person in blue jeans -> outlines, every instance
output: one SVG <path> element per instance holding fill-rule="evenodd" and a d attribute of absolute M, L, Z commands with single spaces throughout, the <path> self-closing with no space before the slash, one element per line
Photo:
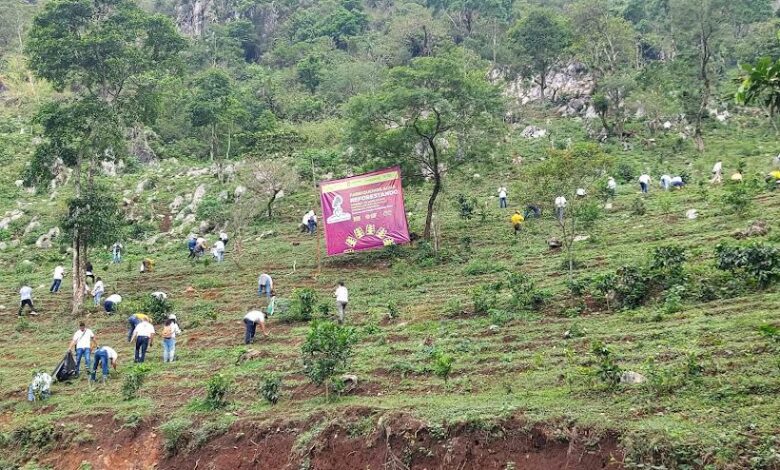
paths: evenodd
<path fill-rule="evenodd" d="M 270 299 L 272 294 L 273 286 L 273 281 L 270 275 L 266 273 L 262 273 L 258 279 L 258 296 L 262 297 L 264 291 L 268 299 Z"/>
<path fill-rule="evenodd" d="M 151 318 L 146 315 L 141 313 L 131 315 L 128 319 L 129 328 L 128 330 L 127 341 L 130 342 L 134 331 L 137 326 L 143 321 L 151 322 Z"/>
<path fill-rule="evenodd" d="M 80 370 L 81 358 L 84 357 L 87 370 L 89 370 L 91 363 L 91 344 L 95 336 L 91 329 L 86 328 L 85 323 L 81 322 L 78 329 L 74 334 L 68 350 L 75 347 L 76 355 L 76 374 L 78 375 Z"/>
<path fill-rule="evenodd" d="M 103 346 L 95 350 L 93 366 L 90 379 L 94 382 L 96 379 L 96 372 L 99 365 L 102 366 L 102 382 L 105 383 L 109 374 L 109 363 L 116 372 L 117 366 L 117 361 L 118 355 L 114 349 L 107 346 Z"/>
<path fill-rule="evenodd" d="M 58 266 L 54 268 L 53 281 L 52 285 L 50 289 L 50 293 L 58 293 L 60 289 L 65 272 L 64 268 L 62 266 Z"/>
<path fill-rule="evenodd" d="M 152 346 L 152 340 L 155 333 L 153 325 L 149 322 L 144 320 L 135 328 L 130 342 L 135 341 L 135 346 L 134 363 L 144 363 L 147 349 Z"/>
<path fill-rule="evenodd" d="M 112 260 L 114 264 L 117 264 L 121 262 L 123 245 L 118 241 L 113 245 L 112 246 Z"/>
<path fill-rule="evenodd" d="M 101 299 L 103 295 L 105 290 L 105 286 L 103 281 L 101 277 L 97 277 L 95 284 L 93 287 L 92 291 L 94 299 L 94 304 L 96 307 L 101 305 Z"/>

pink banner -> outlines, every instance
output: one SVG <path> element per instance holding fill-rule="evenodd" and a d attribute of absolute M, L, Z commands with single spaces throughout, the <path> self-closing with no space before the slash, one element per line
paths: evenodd
<path fill-rule="evenodd" d="M 337 255 L 373 249 L 396 244 L 404 244 L 410 241 L 404 205 L 400 168 L 396 167 L 343 179 L 327 181 L 320 184 L 324 229 L 328 256 Z"/>

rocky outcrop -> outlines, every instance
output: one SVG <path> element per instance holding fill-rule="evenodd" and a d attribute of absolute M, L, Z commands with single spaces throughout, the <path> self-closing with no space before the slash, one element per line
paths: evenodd
<path fill-rule="evenodd" d="M 45 234 L 40 236 L 37 240 L 35 244 L 37 248 L 44 249 L 50 249 L 53 245 L 53 240 L 60 236 L 60 230 L 58 227 L 54 227 Z"/>
<path fill-rule="evenodd" d="M 577 113 L 584 112 L 587 108 L 586 104 L 595 89 L 595 80 L 588 72 L 585 66 L 579 63 L 573 63 L 551 73 L 547 78 L 547 85 L 545 89 L 545 99 L 554 101 L 558 100 L 569 103 L 565 106 Z M 541 101 L 541 90 L 536 81 L 526 77 L 520 77 L 509 82 L 505 90 L 505 94 L 520 104 L 525 104 Z M 501 76 L 501 72 L 494 72 L 492 77 L 497 78 Z"/>

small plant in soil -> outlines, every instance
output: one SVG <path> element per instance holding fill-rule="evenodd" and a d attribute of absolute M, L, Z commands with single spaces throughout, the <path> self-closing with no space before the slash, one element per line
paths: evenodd
<path fill-rule="evenodd" d="M 261 380 L 260 389 L 260 393 L 267 402 L 272 405 L 276 405 L 281 395 L 282 381 L 281 377 L 277 374 L 268 374 Z"/>
<path fill-rule="evenodd" d="M 594 375 L 610 388 L 614 388 L 620 383 L 620 379 L 623 371 L 618 365 L 612 351 L 607 345 L 600 341 L 595 341 L 591 347 L 591 353 L 595 356 L 596 362 L 594 371 Z"/>
<path fill-rule="evenodd" d="M 138 397 L 138 392 L 143 384 L 145 377 L 151 369 L 147 364 L 137 364 L 131 368 L 125 377 L 122 387 L 122 395 L 125 400 L 132 400 Z"/>
<path fill-rule="evenodd" d="M 207 383 L 207 392 L 206 403 L 209 408 L 213 410 L 224 408 L 228 404 L 227 397 L 228 394 L 232 388 L 232 381 L 228 378 L 221 374 L 217 374 L 212 376 Z"/>
<path fill-rule="evenodd" d="M 143 302 L 142 311 L 150 316 L 155 323 L 163 323 L 168 317 L 173 310 L 173 304 L 166 299 L 160 299 L 156 297 L 150 296 Z"/>
<path fill-rule="evenodd" d="M 444 380 L 445 384 L 447 384 L 453 366 L 454 360 L 452 356 L 445 353 L 437 352 L 433 357 L 433 370 L 435 374 L 439 377 Z"/>
<path fill-rule="evenodd" d="M 334 377 L 344 372 L 353 353 L 352 348 L 358 339 L 354 328 L 337 324 L 326 320 L 314 320 L 301 349 L 303 358 L 304 372 L 314 384 L 325 387 L 326 399 L 329 399 L 330 386 Z"/>

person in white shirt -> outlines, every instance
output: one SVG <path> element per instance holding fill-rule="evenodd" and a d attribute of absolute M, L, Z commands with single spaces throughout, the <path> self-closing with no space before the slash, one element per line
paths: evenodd
<path fill-rule="evenodd" d="M 25 306 L 29 306 L 31 315 L 37 315 L 32 300 L 32 288 L 25 282 L 19 291 L 21 303 L 18 312 L 18 316 L 21 316 Z"/>
<path fill-rule="evenodd" d="M 170 315 L 174 318 L 169 317 L 165 322 L 163 330 L 161 334 L 163 339 L 163 362 L 173 362 L 175 357 L 175 347 L 177 334 L 182 334 L 180 329 L 175 319 L 175 315 Z"/>
<path fill-rule="evenodd" d="M 338 320 L 339 324 L 343 324 L 344 320 L 345 312 L 349 301 L 349 297 L 348 290 L 345 286 L 344 282 L 340 281 L 334 293 L 336 300 L 337 307 L 338 311 Z"/>
<path fill-rule="evenodd" d="M 65 273 L 65 269 L 61 266 L 57 266 L 54 270 L 53 277 L 53 281 L 52 285 L 50 289 L 50 293 L 58 293 L 62 283 Z"/>
<path fill-rule="evenodd" d="M 615 181 L 614 177 L 609 177 L 607 183 L 607 190 L 610 197 L 613 198 L 616 196 L 617 186 L 616 179 Z"/>
<path fill-rule="evenodd" d="M 681 188 L 686 184 L 681 176 L 676 176 L 672 178 L 671 177 L 670 184 L 672 188 Z"/>
<path fill-rule="evenodd" d="M 507 208 L 507 188 L 504 186 L 498 188 L 499 206 L 501 208 Z"/>
<path fill-rule="evenodd" d="M 316 233 L 317 222 L 317 218 L 316 214 L 314 210 L 310 210 L 303 216 L 302 222 L 305 227 L 307 233 L 312 234 L 312 235 Z"/>
<path fill-rule="evenodd" d="M 712 184 L 720 184 L 722 181 L 722 161 L 718 160 L 713 167 L 712 171 L 713 177 L 710 182 Z"/>
<path fill-rule="evenodd" d="M 168 294 L 162 291 L 156 291 L 151 294 L 151 296 L 161 301 L 166 301 L 168 297 Z"/>
<path fill-rule="evenodd" d="M 212 253 L 217 262 L 221 262 L 224 261 L 224 257 L 225 245 L 222 240 L 217 240 L 214 244 L 212 251 Z"/>
<path fill-rule="evenodd" d="M 99 365 L 102 366 L 102 382 L 105 383 L 109 374 L 109 364 L 116 372 L 117 366 L 118 353 L 112 348 L 107 346 L 101 346 L 95 351 L 92 371 L 90 377 L 93 382 L 96 381 L 96 372 Z"/>
<path fill-rule="evenodd" d="M 669 190 L 671 187 L 672 176 L 665 174 L 661 176 L 660 181 L 660 186 L 665 190 Z"/>
<path fill-rule="evenodd" d="M 44 400 L 48 399 L 51 394 L 50 389 L 53 380 L 51 375 L 47 373 L 38 371 L 33 373 L 33 378 L 32 382 L 28 388 L 28 401 Z"/>
<path fill-rule="evenodd" d="M 98 277 L 93 288 L 92 287 L 92 292 L 94 299 L 94 305 L 99 307 L 101 298 L 104 293 L 105 289 L 104 282 L 103 284 L 102 278 Z"/>
<path fill-rule="evenodd" d="M 651 183 L 651 179 L 649 175 L 647 173 L 643 173 L 639 178 L 639 182 L 641 191 L 643 193 L 648 193 L 649 191 L 649 187 Z"/>
<path fill-rule="evenodd" d="M 273 286 L 273 280 L 269 274 L 265 273 L 261 273 L 258 279 L 258 296 L 262 297 L 264 291 L 268 299 L 270 299 L 272 294 Z"/>
<path fill-rule="evenodd" d="M 78 329 L 74 334 L 69 346 L 68 350 L 75 348 L 76 358 L 76 375 L 79 374 L 81 359 L 84 356 L 87 372 L 89 369 L 91 364 L 90 357 L 92 341 L 95 336 L 91 329 L 86 328 L 85 323 L 81 322 Z"/>
<path fill-rule="evenodd" d="M 143 320 L 136 327 L 131 338 L 131 342 L 135 341 L 135 346 L 134 363 L 142 363 L 144 362 L 147 349 L 152 346 L 152 342 L 155 331 L 153 325 L 147 321 Z"/>
<path fill-rule="evenodd" d="M 265 314 L 260 310 L 251 310 L 244 316 L 243 321 L 245 325 L 245 344 L 251 344 L 254 340 L 257 325 L 260 324 L 263 335 L 267 337 L 268 333 L 265 327 Z"/>
<path fill-rule="evenodd" d="M 229 239 L 228 235 L 225 231 L 221 231 L 219 235 L 219 239 L 224 245 L 226 247 L 228 243 Z"/>
<path fill-rule="evenodd" d="M 559 221 L 563 220 L 565 208 L 567 204 L 567 199 L 563 196 L 558 196 L 555 200 L 555 209 L 556 217 Z"/>
<path fill-rule="evenodd" d="M 122 297 L 118 294 L 114 293 L 106 298 L 104 305 L 104 309 L 108 315 L 116 312 L 120 303 L 122 302 Z"/>

